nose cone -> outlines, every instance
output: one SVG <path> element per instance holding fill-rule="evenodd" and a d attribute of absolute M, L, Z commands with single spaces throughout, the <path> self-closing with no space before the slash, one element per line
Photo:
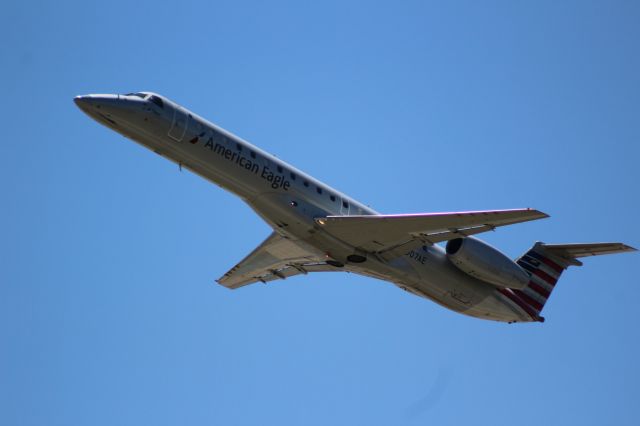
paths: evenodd
<path fill-rule="evenodd" d="M 86 102 L 86 99 L 90 96 L 88 95 L 80 95 L 75 97 L 74 98 L 74 103 L 75 101 L 76 105 L 80 105 L 81 103 Z"/>
<path fill-rule="evenodd" d="M 92 113 L 103 112 L 110 107 L 117 106 L 117 95 L 109 95 L 91 94 L 86 95 L 82 95 L 74 97 L 74 103 L 84 112 L 91 115 Z"/>
<path fill-rule="evenodd" d="M 80 109 L 85 110 L 90 106 L 91 106 L 91 96 L 89 95 L 79 95 L 81 96 L 77 96 L 74 98 L 74 102 Z"/>
<path fill-rule="evenodd" d="M 86 114 L 103 124 L 109 126 L 118 125 L 118 121 L 122 120 L 126 114 L 125 102 L 120 99 L 119 95 L 103 94 L 78 95 L 74 99 L 74 103 Z"/>
<path fill-rule="evenodd" d="M 137 97 L 124 95 L 112 94 L 89 94 L 74 97 L 74 102 L 79 108 L 83 112 L 100 123 L 116 130 L 125 127 L 138 127 L 142 122 L 146 122 L 148 112 L 145 109 L 146 105 L 146 101 Z"/>
<path fill-rule="evenodd" d="M 119 100 L 119 96 L 110 94 L 89 94 L 87 95 L 82 95 L 74 97 L 74 101 L 78 107 L 84 109 L 88 107 L 97 107 L 106 106 L 117 105 Z"/>
<path fill-rule="evenodd" d="M 87 95 L 82 95 L 74 97 L 74 103 L 84 112 L 91 115 L 96 113 L 100 113 L 104 114 L 109 113 L 116 113 L 128 104 L 127 102 L 118 95 L 108 94 L 89 94 Z"/>

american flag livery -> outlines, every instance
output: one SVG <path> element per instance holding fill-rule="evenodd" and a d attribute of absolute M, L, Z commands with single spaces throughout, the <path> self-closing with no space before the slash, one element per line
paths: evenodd
<path fill-rule="evenodd" d="M 516 263 L 530 274 L 530 280 L 527 286 L 521 290 L 515 289 L 502 289 L 501 292 L 531 316 L 534 320 L 543 322 L 544 318 L 539 315 L 542 310 L 563 271 L 569 266 L 564 260 L 556 257 L 545 251 L 544 245 L 540 243 L 536 243 L 533 247 L 518 259 Z"/>
<path fill-rule="evenodd" d="M 500 292 L 527 313 L 535 321 L 543 322 L 544 318 L 539 315 L 563 271 L 570 266 L 581 266 L 582 262 L 578 258 L 601 255 L 637 251 L 634 248 L 621 243 L 583 243 L 561 244 L 547 244 L 540 242 L 536 242 L 533 247 L 515 262 L 529 273 L 530 280 L 527 286 L 521 290 L 515 289 L 500 289 Z"/>

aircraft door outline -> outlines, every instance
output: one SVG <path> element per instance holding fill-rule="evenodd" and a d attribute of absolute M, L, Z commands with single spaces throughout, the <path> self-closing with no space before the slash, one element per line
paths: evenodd
<path fill-rule="evenodd" d="M 174 111 L 174 116 L 173 120 L 172 125 L 168 133 L 168 136 L 178 142 L 179 142 L 183 139 L 187 129 L 189 122 L 190 116 L 184 111 L 178 107 Z"/>
<path fill-rule="evenodd" d="M 349 202 L 345 199 L 341 198 L 340 201 L 340 215 L 343 216 L 348 216 L 350 211 L 350 206 Z M 346 204 L 346 208 L 345 206 Z"/>

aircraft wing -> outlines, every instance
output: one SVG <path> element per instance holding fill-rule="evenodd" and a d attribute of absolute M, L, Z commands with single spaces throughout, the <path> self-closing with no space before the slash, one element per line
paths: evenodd
<path fill-rule="evenodd" d="M 531 209 L 515 209 L 510 210 L 475 211 L 465 212 L 386 215 L 332 216 L 316 219 L 317 223 L 327 232 L 342 241 L 367 252 L 383 253 L 411 242 L 415 241 L 432 244 L 439 242 L 492 230 L 497 227 L 549 217 L 545 213 Z"/>
<path fill-rule="evenodd" d="M 336 271 L 335 267 L 328 265 L 321 259 L 290 241 L 273 232 L 266 240 L 245 258 L 222 277 L 216 281 L 220 284 L 231 289 L 258 282 L 267 282 L 278 279 L 284 279 L 296 275 L 311 272 Z"/>

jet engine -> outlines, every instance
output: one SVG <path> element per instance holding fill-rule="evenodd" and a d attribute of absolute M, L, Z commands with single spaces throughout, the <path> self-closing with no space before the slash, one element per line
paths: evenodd
<path fill-rule="evenodd" d="M 458 238 L 448 241 L 446 247 L 446 252 L 449 259 L 456 267 L 471 276 L 499 287 L 518 289 L 524 288 L 529 283 L 529 274 L 522 268 L 504 254 L 491 246 L 477 239 L 470 237 Z"/>

